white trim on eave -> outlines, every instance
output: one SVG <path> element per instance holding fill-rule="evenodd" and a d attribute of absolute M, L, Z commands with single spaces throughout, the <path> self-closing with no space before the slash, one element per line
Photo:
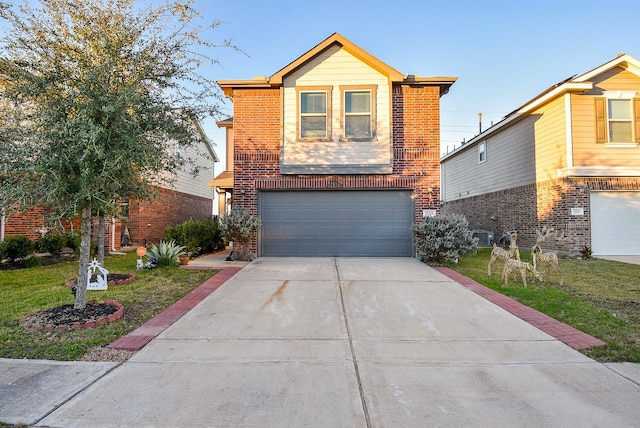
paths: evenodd
<path fill-rule="evenodd" d="M 627 54 L 622 54 L 616 58 L 592 70 L 573 79 L 574 82 L 583 82 L 588 81 L 597 76 L 617 66 L 622 67 L 635 74 L 640 76 L 640 61 Z"/>
<path fill-rule="evenodd" d="M 579 83 L 567 82 L 548 92 L 542 94 L 532 100 L 514 112 L 507 116 L 502 120 L 482 133 L 474 137 L 465 144 L 456 150 L 443 156 L 440 161 L 442 162 L 458 154 L 475 145 L 480 141 L 488 138 L 500 130 L 519 120 L 528 113 L 544 104 L 552 99 L 569 92 L 578 92 L 587 91 L 593 88 L 593 84 L 589 82 Z"/>

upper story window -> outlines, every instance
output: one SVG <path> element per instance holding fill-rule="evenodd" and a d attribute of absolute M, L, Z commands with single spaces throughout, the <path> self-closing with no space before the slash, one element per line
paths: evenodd
<path fill-rule="evenodd" d="M 375 123 L 376 87 L 371 85 L 359 85 L 357 86 L 341 86 L 342 96 L 342 110 L 343 140 L 371 140 L 376 136 Z"/>
<path fill-rule="evenodd" d="M 640 141 L 640 99 L 636 98 L 636 92 L 613 91 L 604 93 L 604 97 L 595 99 L 596 124 L 596 139 L 598 143 L 606 143 L 617 146 L 628 145 L 635 148 Z"/>
<path fill-rule="evenodd" d="M 299 105 L 298 133 L 300 139 L 313 140 L 321 140 L 330 138 L 330 108 L 331 92 L 329 88 L 298 88 Z"/>
<path fill-rule="evenodd" d="M 478 159 L 479 163 L 483 163 L 486 162 L 487 157 L 486 148 L 486 142 L 483 142 L 478 145 Z"/>
<path fill-rule="evenodd" d="M 633 141 L 633 126 L 632 99 L 608 99 L 608 103 L 607 107 L 608 111 L 608 120 L 609 142 L 614 143 L 628 143 Z"/>

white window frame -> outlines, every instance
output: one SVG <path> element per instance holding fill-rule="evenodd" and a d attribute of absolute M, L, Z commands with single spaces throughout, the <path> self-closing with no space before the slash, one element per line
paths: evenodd
<path fill-rule="evenodd" d="M 621 91 L 605 91 L 603 95 L 605 99 L 606 117 L 605 115 L 606 123 L 606 147 L 615 147 L 619 148 L 624 147 L 637 147 L 635 131 L 635 125 L 633 100 L 637 97 L 637 92 Z M 622 122 L 630 122 L 631 131 L 630 136 L 630 141 L 619 141 L 621 142 L 611 141 L 611 122 Z M 629 119 L 623 119 L 611 118 L 610 100 L 623 100 L 628 102 L 630 109 L 630 115 Z"/>
<path fill-rule="evenodd" d="M 484 141 L 478 144 L 478 163 L 485 163 L 487 159 L 487 143 L 488 142 Z"/>
<path fill-rule="evenodd" d="M 331 138 L 331 87 L 323 86 L 316 87 L 300 87 L 296 88 L 297 92 L 296 96 L 297 100 L 297 139 L 301 141 L 329 141 Z M 302 113 L 302 95 L 310 93 L 324 93 L 325 97 L 325 111 L 323 114 L 317 113 Z M 325 117 L 325 136 L 303 137 L 302 134 L 302 117 Z"/>
<path fill-rule="evenodd" d="M 342 141 L 375 141 L 377 133 L 376 127 L 377 85 L 346 85 L 340 86 L 341 96 L 341 131 L 342 135 L 340 139 Z M 370 121 L 369 126 L 370 131 L 368 136 L 356 137 L 350 137 L 346 136 L 346 124 L 348 116 L 368 116 Z M 346 111 L 346 99 L 347 93 L 351 93 L 354 92 L 368 92 L 370 97 L 369 101 L 370 105 L 369 112 L 365 113 L 360 112 L 352 113 Z"/>

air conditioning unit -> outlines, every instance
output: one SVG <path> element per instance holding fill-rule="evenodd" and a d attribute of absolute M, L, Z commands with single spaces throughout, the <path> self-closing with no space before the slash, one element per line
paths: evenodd
<path fill-rule="evenodd" d="M 494 232 L 487 230 L 473 230 L 473 237 L 478 237 L 478 247 L 492 247 L 494 242 Z"/>

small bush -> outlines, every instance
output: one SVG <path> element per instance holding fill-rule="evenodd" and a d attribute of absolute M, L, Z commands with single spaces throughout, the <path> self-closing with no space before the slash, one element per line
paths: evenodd
<path fill-rule="evenodd" d="M 48 234 L 41 238 L 36 244 L 39 251 L 49 253 L 55 256 L 60 255 L 61 251 L 67 244 L 67 236 L 56 234 Z"/>
<path fill-rule="evenodd" d="M 468 220 L 462 215 L 454 214 L 431 217 L 425 217 L 422 223 L 414 225 L 413 230 L 416 240 L 416 251 L 418 258 L 427 263 L 434 263 L 438 264 L 446 262 L 457 262 L 460 255 L 475 254 L 477 250 L 478 239 L 473 237 L 473 232 L 469 228 Z"/>
<path fill-rule="evenodd" d="M 234 253 L 237 260 L 251 260 L 255 257 L 250 251 L 250 247 L 251 241 L 261 224 L 260 218 L 251 215 L 249 212 L 241 209 L 232 209 L 231 212 L 221 218 L 220 227 L 223 235 L 229 240 L 234 242 Z"/>
<path fill-rule="evenodd" d="M 81 239 L 81 235 L 79 231 L 75 230 L 72 230 L 66 233 L 66 247 L 72 248 L 71 249 L 75 252 L 73 253 L 78 254 L 80 249 Z"/>
<path fill-rule="evenodd" d="M 26 236 L 9 236 L 3 240 L 0 251 L 1 258 L 6 258 L 12 261 L 19 259 L 23 259 L 33 252 L 34 246 L 32 242 Z"/>
<path fill-rule="evenodd" d="M 152 264 L 156 264 L 158 266 L 168 266 L 177 264 L 176 259 L 179 256 L 184 254 L 184 246 L 178 245 L 173 241 L 161 241 L 158 246 L 152 244 L 148 254 L 148 256 Z"/>
<path fill-rule="evenodd" d="M 178 244 L 184 246 L 186 252 L 192 255 L 206 254 L 214 251 L 220 247 L 222 243 L 222 239 L 217 220 L 209 217 L 208 219 L 196 220 L 191 219 L 181 224 L 167 227 L 164 232 L 164 237 L 165 241 L 174 241 Z"/>
<path fill-rule="evenodd" d="M 581 258 L 585 260 L 591 259 L 592 257 L 592 251 L 591 247 L 584 245 L 580 250 Z"/>

